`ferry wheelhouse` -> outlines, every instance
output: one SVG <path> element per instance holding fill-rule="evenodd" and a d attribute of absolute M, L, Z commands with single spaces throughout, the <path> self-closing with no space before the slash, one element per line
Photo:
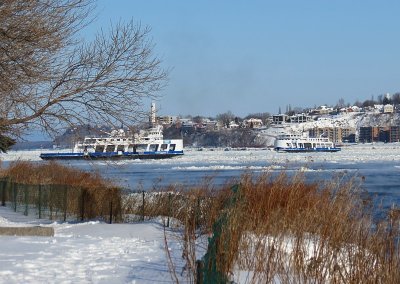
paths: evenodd
<path fill-rule="evenodd" d="M 275 139 L 274 149 L 279 152 L 336 152 L 341 150 L 341 148 L 335 146 L 335 144 L 326 137 L 312 138 L 305 135 L 291 135 L 288 134 L 284 135 L 280 135 Z"/>
<path fill-rule="evenodd" d="M 149 129 L 140 135 L 130 136 L 126 135 L 123 129 L 113 131 L 106 137 L 87 137 L 81 142 L 76 143 L 72 152 L 68 153 L 43 153 L 39 156 L 44 160 L 57 159 L 86 159 L 90 160 L 101 159 L 156 159 L 169 158 L 183 155 L 183 143 L 182 139 L 163 139 L 162 126 L 158 125 Z"/>

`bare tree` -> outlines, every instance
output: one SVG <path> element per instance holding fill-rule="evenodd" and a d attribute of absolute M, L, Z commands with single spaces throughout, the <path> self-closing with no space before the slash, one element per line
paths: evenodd
<path fill-rule="evenodd" d="M 161 60 L 153 54 L 154 46 L 149 38 L 150 28 L 131 22 L 125 24 L 121 23 L 111 26 L 109 32 L 100 31 L 92 42 L 87 43 L 77 40 L 78 32 L 90 22 L 90 11 L 94 9 L 92 0 L 31 0 L 25 1 L 5 0 L 0 2 L 0 80 L 0 129 L 7 129 L 7 135 L 19 137 L 29 127 L 36 125 L 51 134 L 55 134 L 60 127 L 96 122 L 112 125 L 131 124 L 143 118 L 143 105 L 148 98 L 154 99 L 166 84 L 168 72 L 161 68 Z"/>

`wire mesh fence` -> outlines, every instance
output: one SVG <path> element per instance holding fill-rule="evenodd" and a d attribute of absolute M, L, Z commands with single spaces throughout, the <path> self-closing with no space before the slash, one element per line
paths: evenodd
<path fill-rule="evenodd" d="M 95 218 L 103 220 L 110 223 L 121 221 L 121 190 L 118 188 L 91 188 L 77 187 L 66 185 L 44 184 L 24 184 L 14 182 L 6 178 L 0 179 L 1 201 L 1 205 L 11 207 L 14 211 L 39 218 L 46 218 L 51 220 L 68 221 L 81 221 Z"/>
<path fill-rule="evenodd" d="M 187 195 L 172 191 L 164 191 L 158 192 L 150 191 L 132 191 L 119 188 L 89 188 L 66 185 L 48 184 L 27 184 L 15 182 L 7 178 L 0 178 L 0 193 L 1 205 L 10 207 L 15 212 L 41 219 L 47 219 L 57 221 L 83 221 L 96 219 L 111 223 L 120 222 L 128 223 L 145 221 L 161 216 L 165 217 L 165 226 L 170 227 L 170 219 L 183 220 L 190 210 L 194 212 L 196 217 L 195 224 L 202 224 L 203 213 L 207 204 L 206 199 Z"/>

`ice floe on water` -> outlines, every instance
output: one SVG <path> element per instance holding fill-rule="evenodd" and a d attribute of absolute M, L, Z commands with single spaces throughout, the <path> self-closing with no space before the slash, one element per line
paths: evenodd
<path fill-rule="evenodd" d="M 184 156 L 175 159 L 155 160 L 146 160 L 142 161 L 138 160 L 110 161 L 111 162 L 100 161 L 92 162 L 99 165 L 122 164 L 146 164 L 150 163 L 164 165 L 164 164 L 181 165 L 196 163 L 206 163 L 210 165 L 227 162 L 228 163 L 238 163 L 262 161 L 267 162 L 270 164 L 276 163 L 299 162 L 325 162 L 329 163 L 348 162 L 388 161 L 400 161 L 400 143 L 377 143 L 375 144 L 361 144 L 342 147 L 342 151 L 335 153 L 279 153 L 265 149 L 253 149 L 224 151 L 224 149 L 210 149 L 199 151 L 196 149 L 186 149 Z M 39 156 L 41 152 L 62 152 L 59 150 L 31 150 L 29 151 L 10 151 L 6 154 L 0 154 L 0 160 L 5 161 L 24 160 L 37 161 L 41 160 Z M 69 150 L 61 150 L 64 152 Z"/>

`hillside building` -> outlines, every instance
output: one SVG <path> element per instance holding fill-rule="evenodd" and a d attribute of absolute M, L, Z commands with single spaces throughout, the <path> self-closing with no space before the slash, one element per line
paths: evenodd
<path fill-rule="evenodd" d="M 261 128 L 263 125 L 263 123 L 261 119 L 253 118 L 249 118 L 251 119 L 247 119 L 243 121 L 244 126 L 247 128 Z"/>
<path fill-rule="evenodd" d="M 320 115 L 325 115 L 330 113 L 334 111 L 333 108 L 325 106 L 325 105 L 319 107 L 318 108 L 311 111 L 311 114 Z"/>
<path fill-rule="evenodd" d="M 278 115 L 273 115 L 272 118 L 272 123 L 277 125 L 281 124 L 285 124 L 288 120 L 288 116 L 285 114 L 276 114 Z"/>
<path fill-rule="evenodd" d="M 377 126 L 373 127 L 370 126 L 366 127 L 360 127 L 359 136 L 359 142 L 362 143 L 383 142 L 397 142 L 399 139 L 399 129 L 397 126 L 387 127 L 379 127 Z"/>
<path fill-rule="evenodd" d="M 173 124 L 176 120 L 176 116 L 175 118 L 172 116 L 164 116 L 160 117 L 157 117 L 157 122 L 162 125 L 169 125 Z"/>
<path fill-rule="evenodd" d="M 311 116 L 303 113 L 301 114 L 296 114 L 289 117 L 289 122 L 292 123 L 302 123 L 309 122 L 313 120 Z"/>
<path fill-rule="evenodd" d="M 240 127 L 241 126 L 234 121 L 232 121 L 229 123 L 229 127 L 227 128 L 232 129 L 236 129 Z"/>
<path fill-rule="evenodd" d="M 351 142 L 349 143 L 354 143 L 355 141 L 355 132 L 356 132 L 354 128 L 350 128 L 330 127 L 323 127 L 325 128 L 315 127 L 317 128 L 310 129 L 309 132 L 310 137 L 325 137 L 330 138 L 328 139 L 336 144 L 345 143 Z"/>
<path fill-rule="evenodd" d="M 394 111 L 394 106 L 390 104 L 387 104 L 383 106 L 383 113 L 393 113 Z"/>
<path fill-rule="evenodd" d="M 391 126 L 390 129 L 390 142 L 400 142 L 400 126 Z"/>
<path fill-rule="evenodd" d="M 359 139 L 358 139 L 360 143 L 371 143 L 377 141 L 379 136 L 379 131 L 378 127 L 373 127 L 367 126 L 369 127 L 360 127 L 359 134 Z"/>

